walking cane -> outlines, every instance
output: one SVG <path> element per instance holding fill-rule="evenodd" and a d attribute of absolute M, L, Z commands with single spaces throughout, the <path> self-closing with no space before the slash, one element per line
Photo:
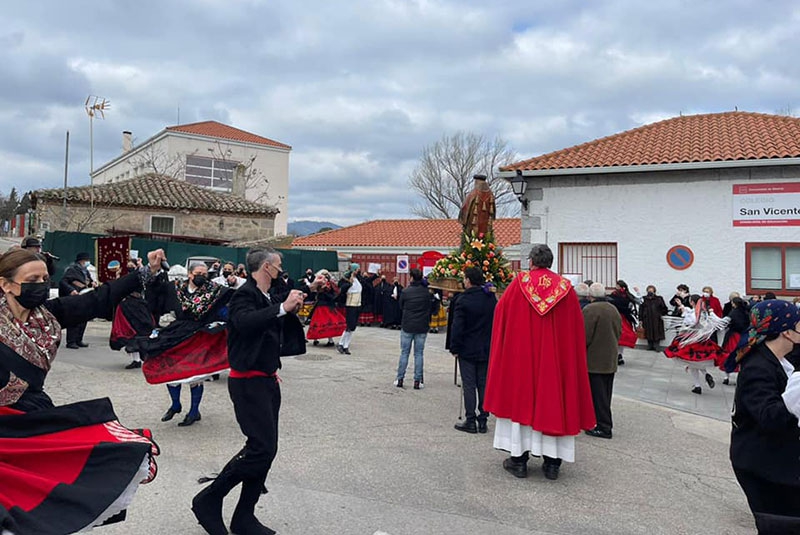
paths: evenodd
<path fill-rule="evenodd" d="M 459 389 L 459 401 L 460 399 L 459 407 L 458 420 L 460 421 L 462 420 L 463 404 L 464 399 L 463 398 L 463 387 L 457 383 L 456 377 L 457 379 L 458 363 L 458 357 L 455 357 L 454 362 L 455 360 L 454 379 L 454 383 Z"/>

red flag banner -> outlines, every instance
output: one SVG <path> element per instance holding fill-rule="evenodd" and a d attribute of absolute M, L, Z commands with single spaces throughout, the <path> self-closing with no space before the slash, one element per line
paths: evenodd
<path fill-rule="evenodd" d="M 97 273 L 100 282 L 106 282 L 113 280 L 126 273 L 125 269 L 129 258 L 131 241 L 130 237 L 125 236 L 123 237 L 113 237 L 97 238 L 97 260 L 98 258 Z"/>

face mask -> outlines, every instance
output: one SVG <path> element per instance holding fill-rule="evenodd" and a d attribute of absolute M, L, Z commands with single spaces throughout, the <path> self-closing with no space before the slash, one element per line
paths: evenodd
<path fill-rule="evenodd" d="M 222 276 L 226 278 L 231 276 L 234 273 L 231 271 L 223 271 L 222 274 Z"/>
<path fill-rule="evenodd" d="M 193 279 L 193 282 L 196 287 L 201 287 L 205 285 L 207 281 L 206 277 L 203 275 L 195 275 Z"/>
<path fill-rule="evenodd" d="M 681 298 L 685 298 L 688 295 L 687 292 L 683 291 L 679 291 L 678 294 Z"/>
<path fill-rule="evenodd" d="M 703 291 L 702 296 L 706 298 L 710 297 L 710 293 L 706 292 L 704 292 Z"/>
<path fill-rule="evenodd" d="M 647 292 L 647 295 L 650 296 L 654 296 L 655 294 L 655 292 L 651 290 Z"/>
<path fill-rule="evenodd" d="M 49 282 L 45 281 L 43 282 L 28 282 L 20 284 L 21 292 L 19 296 L 14 296 L 19 304 L 26 309 L 31 310 L 45 303 L 49 296 Z"/>

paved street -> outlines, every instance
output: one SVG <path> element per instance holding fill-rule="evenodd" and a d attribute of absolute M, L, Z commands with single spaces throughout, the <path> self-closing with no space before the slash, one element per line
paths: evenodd
<path fill-rule="evenodd" d="M 506 454 L 492 449 L 493 421 L 488 435 L 468 435 L 452 430 L 459 410 L 459 391 L 453 384 L 453 359 L 443 350 L 444 334 L 428 335 L 424 391 L 392 387 L 399 345 L 399 332 L 374 328 L 358 328 L 348 358 L 329 348 L 313 347 L 302 357 L 284 360 L 280 448 L 267 484 L 271 492 L 259 502 L 258 517 L 282 534 L 526 534 L 604 534 L 753 533 L 752 520 L 727 459 L 729 424 L 725 421 L 734 387 L 719 386 L 698 396 L 690 394 L 691 380 L 679 365 L 654 352 L 627 350 L 627 363 L 616 376 L 614 406 L 614 438 L 610 441 L 582 436 L 577 439 L 577 463 L 565 463 L 559 481 L 546 481 L 534 458 L 530 478 L 519 481 L 505 472 L 500 465 Z M 218 471 L 244 442 L 233 418 L 225 380 L 206 384 L 201 421 L 190 428 L 178 428 L 175 421 L 163 424 L 159 418 L 169 404 L 166 388 L 147 385 L 138 370 L 124 370 L 125 356 L 107 349 L 108 322 L 93 322 L 87 331 L 88 350 L 61 350 L 48 380 L 48 390 L 57 403 L 109 395 L 123 424 L 151 427 L 162 449 L 159 477 L 150 485 L 141 487 L 125 524 L 103 528 L 103 534 L 202 534 L 189 509 L 192 495 L 200 489 L 196 478 Z M 226 501 L 226 518 L 231 518 L 235 496 Z M 183 392 L 184 407 L 188 408 L 188 392 Z"/>

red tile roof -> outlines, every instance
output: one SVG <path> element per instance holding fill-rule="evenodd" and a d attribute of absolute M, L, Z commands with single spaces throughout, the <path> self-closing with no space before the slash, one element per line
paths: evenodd
<path fill-rule="evenodd" d="M 457 248 L 460 243 L 461 226 L 456 219 L 405 219 L 403 220 L 374 220 L 348 227 L 296 238 L 292 243 L 293 247 L 311 246 L 318 247 L 438 247 Z M 497 219 L 494 224 L 496 240 L 500 246 L 506 247 L 520 243 L 521 229 L 520 219 Z"/>
<path fill-rule="evenodd" d="M 800 157 L 800 118 L 745 112 L 725 112 L 723 113 L 681 116 L 654 123 L 503 167 L 501 171 L 560 169 L 726 161 Z"/>
<path fill-rule="evenodd" d="M 184 133 L 208 137 L 227 139 L 235 141 L 265 145 L 285 149 L 291 149 L 291 146 L 260 136 L 245 131 L 214 121 L 204 121 L 195 123 L 166 127 L 167 131 Z"/>
<path fill-rule="evenodd" d="M 83 204 L 90 204 L 93 190 L 94 204 L 111 207 L 118 206 L 197 210 L 208 212 L 236 214 L 273 215 L 279 213 L 278 208 L 253 202 L 229 194 L 214 191 L 179 180 L 160 175 L 149 174 L 127 180 L 91 186 L 70 187 L 66 189 L 67 202 Z M 61 203 L 63 199 L 64 188 L 55 189 L 37 190 L 32 195 L 35 201 L 50 201 Z"/>

